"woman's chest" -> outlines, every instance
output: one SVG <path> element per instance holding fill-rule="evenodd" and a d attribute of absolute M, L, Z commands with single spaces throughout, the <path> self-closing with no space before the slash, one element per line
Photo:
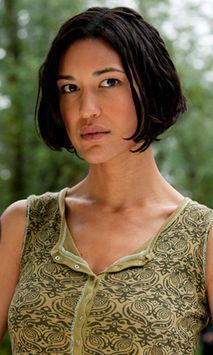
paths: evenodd
<path fill-rule="evenodd" d="M 80 212 L 67 215 L 67 224 L 73 241 L 81 257 L 87 262 L 94 273 L 99 273 L 107 268 L 119 259 L 131 254 L 140 249 L 142 250 L 147 247 L 147 242 L 153 238 L 157 233 L 164 220 L 161 215 L 153 221 L 150 217 L 144 218 L 139 214 L 131 212 L 122 214 L 107 214 L 97 210 L 89 213 Z"/>
<path fill-rule="evenodd" d="M 183 353 L 184 348 L 186 354 L 191 354 L 193 349 L 196 345 L 196 338 L 206 316 L 206 312 L 200 297 L 196 297 L 197 293 L 193 274 L 187 273 L 185 267 L 180 262 L 174 261 L 169 252 L 165 252 L 164 257 L 159 254 L 150 261 L 139 267 L 135 267 L 129 262 L 129 266 L 118 272 L 105 273 L 95 277 L 67 267 L 61 260 L 58 264 L 52 263 L 51 259 L 39 261 L 37 267 L 29 269 L 29 265 L 26 265 L 26 275 L 22 273 L 22 278 L 15 295 L 10 312 L 10 331 L 23 347 L 34 354 L 38 349 L 43 353 L 49 350 L 49 338 L 51 337 L 52 350 L 69 349 L 71 342 L 77 339 L 80 331 L 83 349 L 85 353 L 97 350 L 97 342 L 93 341 L 95 336 L 101 353 L 114 354 L 114 343 L 121 354 L 125 342 L 125 353 L 130 353 L 134 347 L 137 354 L 143 349 L 147 349 L 148 353 L 152 353 L 154 345 L 167 347 L 168 353 Z M 34 266 L 37 259 L 35 254 Z M 171 340 L 176 339 L 175 343 Z"/>

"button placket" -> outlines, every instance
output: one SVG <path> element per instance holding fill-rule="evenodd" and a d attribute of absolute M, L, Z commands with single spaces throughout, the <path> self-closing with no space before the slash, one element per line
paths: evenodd
<path fill-rule="evenodd" d="M 77 311 L 75 316 L 75 320 L 73 328 L 74 344 L 74 349 L 73 354 L 76 355 L 80 354 L 80 352 L 82 344 L 81 338 L 82 339 L 84 333 L 86 318 L 86 314 L 90 313 L 90 309 L 92 306 L 92 300 L 94 296 L 94 292 L 97 284 L 97 280 L 94 276 L 89 276 L 87 282 L 85 286 L 84 292 L 81 298 L 81 302 L 79 302 Z M 74 264 L 74 268 L 75 266 L 79 264 Z"/>

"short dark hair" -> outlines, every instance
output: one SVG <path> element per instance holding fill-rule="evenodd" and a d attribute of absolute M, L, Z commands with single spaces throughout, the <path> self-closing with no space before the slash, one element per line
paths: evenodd
<path fill-rule="evenodd" d="M 137 114 L 137 126 L 134 134 L 128 138 L 141 143 L 140 148 L 136 151 L 143 151 L 169 127 L 175 123 L 180 114 L 186 110 L 186 100 L 183 95 L 180 82 L 174 65 L 169 55 L 164 43 L 157 30 L 138 13 L 132 9 L 125 7 L 108 8 L 104 7 L 93 7 L 71 18 L 63 24 L 52 44 L 46 59 L 39 71 L 39 90 L 36 107 L 36 116 L 38 128 L 41 136 L 47 145 L 56 151 L 65 148 L 70 151 L 76 151 L 67 134 L 63 120 L 60 113 L 58 91 L 56 83 L 59 69 L 59 65 L 61 57 L 71 44 L 80 39 L 99 38 L 107 42 L 119 54 L 130 85 Z M 137 85 L 138 94 L 136 91 L 133 82 Z"/>

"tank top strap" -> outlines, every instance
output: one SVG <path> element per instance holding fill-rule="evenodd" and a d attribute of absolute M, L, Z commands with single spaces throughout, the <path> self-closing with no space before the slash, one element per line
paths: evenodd
<path fill-rule="evenodd" d="M 28 258 L 32 257 L 33 260 L 33 253 L 38 246 L 47 250 L 51 250 L 56 243 L 57 243 L 60 236 L 61 222 L 61 213 L 62 203 L 63 197 L 66 193 L 66 188 L 58 192 L 47 192 L 41 195 L 30 195 L 27 199 L 27 211 L 25 232 L 22 250 L 21 253 L 21 270 L 27 262 Z"/>

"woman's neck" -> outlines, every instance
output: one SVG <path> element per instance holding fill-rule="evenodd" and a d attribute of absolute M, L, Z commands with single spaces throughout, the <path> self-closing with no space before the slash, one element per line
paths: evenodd
<path fill-rule="evenodd" d="M 99 164 L 91 166 L 88 175 L 84 181 L 80 184 L 78 189 L 81 195 L 85 198 L 110 209 L 114 211 L 127 208 L 133 208 L 139 206 L 148 204 L 153 201 L 161 200 L 170 197 L 174 199 L 180 195 L 167 183 L 160 173 L 155 162 L 151 148 L 142 153 L 130 153 L 133 155 L 127 160 L 120 160 L 119 163 Z"/>

